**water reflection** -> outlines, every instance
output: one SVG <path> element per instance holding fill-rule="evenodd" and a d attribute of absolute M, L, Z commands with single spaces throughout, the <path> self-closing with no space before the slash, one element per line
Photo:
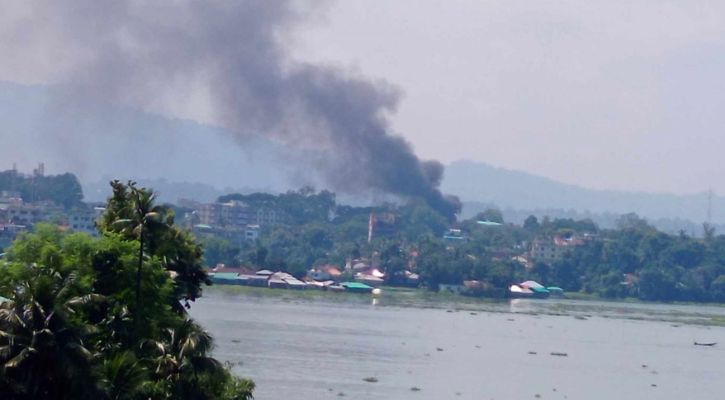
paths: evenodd
<path fill-rule="evenodd" d="M 535 313 L 535 303 L 532 303 L 532 300 L 527 299 L 515 298 L 517 299 L 509 299 L 509 312 L 514 313 L 523 313 L 530 314 Z M 533 300 L 539 302 L 542 300 Z"/>

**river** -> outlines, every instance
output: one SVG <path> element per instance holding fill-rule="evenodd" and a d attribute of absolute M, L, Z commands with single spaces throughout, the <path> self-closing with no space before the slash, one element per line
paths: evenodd
<path fill-rule="evenodd" d="M 351 301 L 329 298 L 311 299 L 303 295 L 265 296 L 224 292 L 214 289 L 194 304 L 190 312 L 216 339 L 215 356 L 234 365 L 234 373 L 253 379 L 257 385 L 255 400 L 302 399 L 598 399 L 676 399 L 719 398 L 725 391 L 725 328 L 711 324 L 725 317 L 725 308 L 712 306 L 652 305 L 560 300 L 515 300 L 495 303 L 449 302 L 443 307 L 386 304 L 367 295 L 337 294 L 340 299 L 350 296 Z M 693 346 L 694 342 L 722 342 L 714 347 Z"/>

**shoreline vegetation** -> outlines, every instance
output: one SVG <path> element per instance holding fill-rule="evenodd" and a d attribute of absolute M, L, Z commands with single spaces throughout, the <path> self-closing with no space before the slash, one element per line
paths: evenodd
<path fill-rule="evenodd" d="M 311 290 L 306 291 L 230 285 L 213 285 L 205 290 L 209 297 L 221 295 L 252 301 L 274 300 L 286 303 L 311 303 L 335 306 L 371 306 L 436 309 L 448 312 L 483 312 L 572 317 L 584 320 L 592 317 L 660 322 L 676 325 L 725 326 L 725 304 L 711 303 L 704 305 L 700 303 L 673 302 L 669 303 L 644 301 L 637 299 L 602 299 L 588 294 L 578 294 L 564 298 L 538 299 L 497 299 L 466 296 L 454 293 L 434 292 L 423 289 L 391 287 L 381 287 L 381 293 L 376 295 L 359 293 L 341 293 Z M 709 311 L 697 311 L 694 307 L 706 307 Z"/>

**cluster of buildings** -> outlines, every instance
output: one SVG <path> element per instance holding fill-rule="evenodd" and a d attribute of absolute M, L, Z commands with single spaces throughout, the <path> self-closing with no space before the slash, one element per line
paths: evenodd
<path fill-rule="evenodd" d="M 102 206 L 89 204 L 69 210 L 63 208 L 50 201 L 25 202 L 20 193 L 11 191 L 0 191 L 0 247 L 6 247 L 19 233 L 32 228 L 36 224 L 43 222 L 49 222 L 57 224 L 63 229 L 86 233 L 93 235 L 97 235 L 96 221 L 105 210 Z"/>
<path fill-rule="evenodd" d="M 232 200 L 227 202 L 203 203 L 187 200 L 179 200 L 179 206 L 193 210 L 186 215 L 187 222 L 195 236 L 200 237 L 214 236 L 236 242 L 257 240 L 261 227 L 276 225 L 282 223 L 282 213 L 273 208 L 265 207 L 255 207 L 238 200 Z"/>
<path fill-rule="evenodd" d="M 209 271 L 213 283 L 236 285 L 264 287 L 283 289 L 310 289 L 340 291 L 369 292 L 387 282 L 391 278 L 381 271 L 374 257 L 371 259 L 364 258 L 354 259 L 347 259 L 344 267 L 329 264 L 312 267 L 301 280 L 288 273 L 281 271 L 274 272 L 266 269 L 257 271 L 247 267 L 229 268 L 221 264 Z M 400 273 L 396 280 L 400 284 L 417 287 L 420 279 L 419 275 L 408 268 Z"/>
<path fill-rule="evenodd" d="M 369 285 L 358 280 L 343 280 L 343 273 L 335 266 L 328 265 L 311 269 L 305 279 L 299 279 L 286 272 L 279 271 L 275 272 L 265 269 L 256 271 L 245 268 L 227 268 L 222 266 L 215 268 L 210 272 L 211 280 L 216 284 L 262 287 L 275 289 L 318 290 L 326 290 L 340 292 L 349 292 L 372 293 L 376 290 L 375 286 Z"/>

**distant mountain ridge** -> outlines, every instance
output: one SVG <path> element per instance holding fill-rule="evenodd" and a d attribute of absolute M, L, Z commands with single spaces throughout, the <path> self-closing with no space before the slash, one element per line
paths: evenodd
<path fill-rule="evenodd" d="M 468 161 L 457 161 L 448 165 L 442 187 L 444 192 L 458 195 L 464 201 L 464 216 L 472 216 L 483 206 L 495 205 L 502 209 L 525 210 L 557 210 L 569 212 L 576 211 L 582 215 L 593 214 L 623 214 L 633 212 L 652 220 L 665 219 L 675 220 L 679 219 L 698 224 L 707 219 L 708 193 L 681 195 L 661 193 L 650 193 L 587 189 L 579 186 L 563 183 L 547 178 L 523 172 L 494 167 L 484 163 Z M 718 211 L 725 210 L 725 197 L 712 196 L 712 219 L 714 223 L 725 223 L 725 213 Z"/>
<path fill-rule="evenodd" d="M 223 130 L 191 121 L 172 119 L 110 105 L 96 105 L 102 112 L 73 112 L 57 106 L 63 102 L 53 86 L 21 85 L 0 81 L 0 135 L 9 145 L 0 147 L 0 170 L 10 168 L 16 160 L 22 168 L 43 160 L 51 173 L 74 172 L 82 183 L 86 201 L 104 201 L 111 193 L 105 176 L 137 178 L 140 184 L 156 188 L 163 201 L 176 202 L 181 196 L 209 202 L 220 195 L 235 191 L 248 192 L 258 190 L 278 192 L 315 183 L 314 175 L 290 161 L 290 154 L 299 154 L 300 149 L 287 149 L 271 141 L 250 138 L 241 143 Z M 536 215 L 576 215 L 598 217 L 601 221 L 614 219 L 619 214 L 633 212 L 652 220 L 668 219 L 673 229 L 686 223 L 696 226 L 707 218 L 708 193 L 684 195 L 595 190 L 559 182 L 533 174 L 494 167 L 481 162 L 455 161 L 447 167 L 442 186 L 444 192 L 458 195 L 464 202 L 463 217 L 470 217 L 482 208 L 494 205 L 513 215 L 536 211 Z M 712 221 L 717 224 L 725 224 L 725 197 L 712 196 Z M 371 202 L 369 193 L 338 195 L 347 202 Z"/>

